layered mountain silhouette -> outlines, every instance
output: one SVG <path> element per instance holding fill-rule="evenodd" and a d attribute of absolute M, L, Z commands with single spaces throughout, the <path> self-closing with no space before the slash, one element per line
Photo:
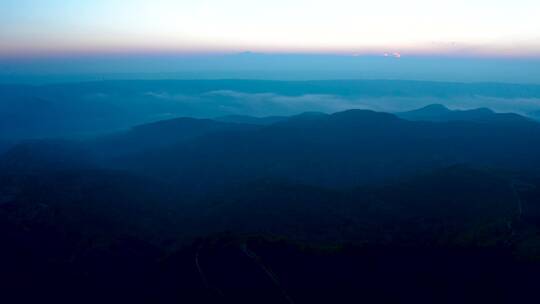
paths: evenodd
<path fill-rule="evenodd" d="M 376 109 L 393 109 L 430 100 L 437 100 L 451 106 L 454 101 L 463 99 L 471 100 L 471 104 L 499 104 L 488 100 L 495 98 L 504 104 L 515 101 L 515 108 L 528 112 L 539 111 L 534 108 L 520 109 L 519 99 L 529 99 L 540 98 L 540 86 L 496 83 L 458 83 L 419 81 L 381 80 L 278 81 L 250 80 L 165 80 L 141 81 L 105 81 L 34 86 L 30 85 L 0 85 L 0 140 L 39 139 L 53 137 L 78 137 L 82 135 L 93 136 L 100 133 L 123 130 L 136 125 L 184 116 L 203 118 L 222 117 L 218 120 L 248 123 L 271 123 L 284 116 L 289 116 L 308 111 L 336 112 L 356 105 Z M 255 119 L 246 117 L 278 116 L 273 118 Z"/>
<path fill-rule="evenodd" d="M 436 122 L 455 121 L 468 121 L 488 123 L 516 123 L 521 122 L 523 123 L 530 122 L 529 118 L 513 113 L 497 113 L 487 108 L 481 108 L 469 110 L 451 110 L 440 104 L 433 104 L 416 110 L 405 112 L 397 113 L 398 116 L 405 119 L 417 121 L 432 121 Z"/>
<path fill-rule="evenodd" d="M 197 185 L 206 185 L 245 181 L 261 178 L 274 178 L 334 187 L 350 186 L 404 176 L 432 169 L 457 164 L 471 164 L 515 170 L 540 170 L 540 124 L 517 115 L 496 114 L 488 110 L 460 111 L 450 111 L 439 106 L 432 106 L 406 114 L 410 117 L 438 119 L 444 122 L 416 121 L 402 119 L 395 115 L 364 110 L 350 110 L 329 115 L 320 113 L 308 113 L 290 117 L 269 125 L 230 123 L 188 118 L 173 119 L 136 127 L 126 132 L 71 144 L 79 145 L 80 149 L 92 153 L 101 166 L 131 171 L 140 174 L 163 177 Z M 4 161 L 5 166 L 21 163 L 32 163 L 31 155 L 16 152 L 17 148 L 8 153 L 9 160 Z M 34 153 L 39 154 L 42 149 L 37 144 Z M 64 149 L 58 145 L 59 157 L 64 159 L 61 153 Z M 19 155 L 23 160 L 15 161 Z"/>
<path fill-rule="evenodd" d="M 293 116 L 262 118 L 238 116 L 214 119 L 176 118 L 140 125 L 126 130 L 75 140 L 34 140 L 15 145 L 0 156 L 0 264 L 0 277 L 8 291 L 3 294 L 26 302 L 44 298 L 67 304 L 87 294 L 80 302 L 117 301 L 168 303 L 172 302 L 305 303 L 344 301 L 434 303 L 442 296 L 449 302 L 503 302 L 524 301 L 536 295 L 536 279 L 540 265 L 540 123 L 518 115 L 496 113 L 489 110 L 453 111 L 437 104 L 416 111 L 394 114 L 364 110 L 351 110 L 328 114 L 312 112 Z"/>
<path fill-rule="evenodd" d="M 540 151 L 540 125 L 525 119 L 512 122 L 504 119 L 486 123 L 474 121 L 426 122 L 403 120 L 391 114 L 360 110 L 351 110 L 330 115 L 320 114 L 302 114 L 268 126 L 236 125 L 237 130 L 230 131 L 231 126 L 221 125 L 221 132 L 208 133 L 187 142 L 182 140 L 171 141 L 169 146 L 114 160 L 114 165 L 135 172 L 181 180 L 198 184 L 209 184 L 247 181 L 258 178 L 274 178 L 334 187 L 350 186 L 404 176 L 435 168 L 458 164 L 472 164 L 522 170 L 537 170 L 540 166 L 538 155 Z"/>

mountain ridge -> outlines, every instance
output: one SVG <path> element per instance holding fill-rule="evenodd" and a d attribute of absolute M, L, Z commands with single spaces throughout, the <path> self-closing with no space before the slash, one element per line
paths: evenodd
<path fill-rule="evenodd" d="M 533 121 L 529 118 L 515 113 L 498 113 L 486 107 L 464 110 L 452 110 L 441 104 L 431 104 L 419 109 L 403 112 L 396 113 L 396 115 L 402 118 L 415 121 L 431 121 L 435 122 L 462 121 L 469 121 L 486 123 L 499 122 L 497 123 L 508 122 L 520 122 L 524 123 Z"/>

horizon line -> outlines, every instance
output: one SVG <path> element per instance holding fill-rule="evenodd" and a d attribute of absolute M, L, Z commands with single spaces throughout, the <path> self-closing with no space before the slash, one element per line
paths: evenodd
<path fill-rule="evenodd" d="M 54 51 L 11 51 L 4 52 L 0 51 L 0 60 L 9 60 L 71 58 L 96 58 L 103 57 L 108 58 L 135 57 L 157 57 L 161 56 L 168 57 L 224 57 L 245 55 L 260 56 L 311 56 L 315 57 L 319 56 L 360 58 L 377 57 L 383 58 L 386 57 L 398 59 L 409 58 L 437 58 L 460 59 L 540 59 L 540 52 L 523 53 L 507 52 L 463 52 L 441 51 L 437 52 L 405 50 L 393 49 L 390 48 L 385 50 L 369 51 L 340 50 L 330 51 L 307 50 L 302 51 L 286 50 L 252 50 L 248 49 L 242 50 L 158 50 L 154 49 L 146 50 L 142 49 L 102 50 L 76 50 Z"/>

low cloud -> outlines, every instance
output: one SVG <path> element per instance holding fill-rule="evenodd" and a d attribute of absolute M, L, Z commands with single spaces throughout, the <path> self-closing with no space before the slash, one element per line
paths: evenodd
<path fill-rule="evenodd" d="M 311 111 L 330 113 L 355 108 L 371 108 L 367 105 L 365 105 L 358 101 L 352 100 L 338 96 L 330 95 L 323 95 L 311 94 L 295 96 L 288 96 L 271 93 L 259 93 L 255 94 L 233 91 L 215 91 L 204 94 L 203 96 L 212 100 L 225 102 L 221 106 L 226 106 L 232 110 L 243 112 L 244 113 L 231 113 L 234 114 L 240 114 L 264 116 L 265 115 L 288 115 Z"/>
<path fill-rule="evenodd" d="M 427 105 L 436 103 L 443 104 L 452 109 L 469 109 L 483 107 L 490 108 L 498 112 L 513 112 L 521 114 L 526 114 L 540 110 L 540 99 L 532 98 L 499 98 L 479 96 L 471 96 L 444 98 L 436 97 L 376 97 L 372 98 L 348 97 L 334 95 L 312 94 L 293 96 L 282 95 L 273 93 L 250 93 L 228 90 L 212 91 L 197 95 L 177 95 L 164 92 L 148 92 L 144 95 L 160 102 L 164 102 L 175 108 L 167 114 L 174 113 L 181 115 L 199 117 L 213 117 L 227 115 L 247 115 L 256 116 L 291 115 L 313 111 L 331 113 L 351 109 L 367 109 L 388 112 L 400 112 L 419 108 Z"/>

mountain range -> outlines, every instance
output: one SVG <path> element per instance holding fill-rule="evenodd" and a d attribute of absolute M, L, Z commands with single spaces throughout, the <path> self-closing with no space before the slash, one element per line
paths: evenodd
<path fill-rule="evenodd" d="M 534 113 L 540 109 L 534 101 L 540 98 L 540 85 L 520 85 L 497 83 L 462 83 L 390 80 L 352 80 L 296 81 L 232 80 L 168 80 L 142 81 L 107 81 L 33 86 L 29 85 L 0 85 L 0 141 L 57 137 L 75 138 L 128 129 L 132 126 L 179 117 L 216 118 L 223 121 L 231 120 L 248 123 L 250 119 L 244 116 L 266 117 L 266 123 L 271 123 L 282 118 L 310 111 L 332 113 L 354 108 L 359 108 L 398 113 L 438 102 L 454 108 L 488 107 L 500 112 Z"/>
<path fill-rule="evenodd" d="M 518 114 L 500 114 L 487 109 L 452 111 L 438 104 L 416 110 L 394 114 L 367 110 L 349 110 L 328 114 L 316 112 L 276 117 L 229 116 L 210 119 L 184 117 L 158 121 L 100 135 L 77 138 L 32 140 L 10 145 L 0 157 L 0 207 L 1 279 L 10 290 L 5 294 L 23 300 L 51 299 L 58 303 L 121 300 L 133 302 L 210 302 L 221 301 L 241 303 L 307 303 L 330 301 L 402 302 L 413 298 L 418 303 L 433 303 L 442 293 L 449 302 L 489 301 L 506 303 L 525 300 L 536 294 L 535 277 L 540 269 L 540 123 Z M 39 293 L 24 293 L 30 286 Z M 390 288 L 398 293 L 385 293 Z"/>

